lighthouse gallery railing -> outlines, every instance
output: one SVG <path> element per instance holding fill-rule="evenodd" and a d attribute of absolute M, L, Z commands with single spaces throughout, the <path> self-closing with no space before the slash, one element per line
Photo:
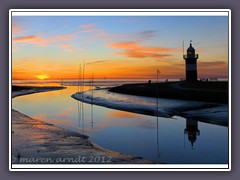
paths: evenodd
<path fill-rule="evenodd" d="M 190 55 L 183 55 L 184 60 L 185 59 L 189 58 L 193 58 L 198 59 L 199 55 L 197 54 L 191 55 L 193 54 L 188 54 Z"/>

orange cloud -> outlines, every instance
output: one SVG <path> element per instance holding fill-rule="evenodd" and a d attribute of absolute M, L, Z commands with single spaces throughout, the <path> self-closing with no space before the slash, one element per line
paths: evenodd
<path fill-rule="evenodd" d="M 12 39 L 13 42 L 20 43 L 28 43 L 37 45 L 42 46 L 47 46 L 47 41 L 37 36 L 20 36 L 22 37 L 17 37 Z"/>
<path fill-rule="evenodd" d="M 62 44 L 61 47 L 66 48 L 70 47 L 72 45 L 68 44 Z"/>
<path fill-rule="evenodd" d="M 69 49 L 65 51 L 69 52 L 77 52 L 79 50 L 75 49 Z"/>
<path fill-rule="evenodd" d="M 25 36 L 21 37 L 13 38 L 13 41 L 16 42 L 25 42 L 34 41 L 38 39 L 38 37 L 36 36 Z"/>
<path fill-rule="evenodd" d="M 48 43 L 54 42 L 58 42 L 65 41 L 73 39 L 74 36 L 71 34 L 64 34 L 62 35 L 58 35 L 51 37 L 45 38 L 37 36 L 32 36 L 34 35 L 29 36 L 25 36 L 17 37 L 13 38 L 12 41 L 18 43 L 27 43 L 34 44 L 40 46 L 47 46 L 50 44 Z"/>
<path fill-rule="evenodd" d="M 79 28 L 84 28 L 85 29 L 90 28 L 96 25 L 92 24 L 83 24 L 79 26 L 81 27 Z"/>
<path fill-rule="evenodd" d="M 67 34 L 63 34 L 57 35 L 50 37 L 43 37 L 31 35 L 27 36 L 22 36 L 13 38 L 12 41 L 18 43 L 25 43 L 34 44 L 40 46 L 48 46 L 50 42 L 51 43 L 56 42 L 68 41 L 74 39 L 75 35 L 82 33 L 97 31 L 97 29 L 92 28 L 88 28 L 86 29 L 78 30 Z M 18 29 L 14 31 L 20 31 L 19 27 L 15 25 L 13 28 L 15 27 L 15 29 Z M 62 47 L 68 47 L 71 45 L 67 44 L 63 44 Z M 71 49 L 69 52 L 73 52 Z"/>
<path fill-rule="evenodd" d="M 61 44 L 60 47 L 64 48 L 66 52 L 76 52 L 79 50 L 72 48 L 72 45 L 70 44 L 64 43 L 66 44 Z"/>
<path fill-rule="evenodd" d="M 95 32 L 100 30 L 96 28 L 88 28 L 90 29 L 86 29 L 78 30 L 72 33 L 75 34 L 86 33 L 91 32 Z"/>
<path fill-rule="evenodd" d="M 198 63 L 200 67 L 205 68 L 221 67 L 227 67 L 227 63 L 223 61 L 217 61 L 205 62 L 201 62 L 201 61 Z"/>
<path fill-rule="evenodd" d="M 219 61 L 205 62 L 200 62 L 199 60 L 198 67 L 199 77 L 202 78 L 216 77 L 219 78 L 227 78 L 228 76 L 228 63 L 223 61 Z"/>
<path fill-rule="evenodd" d="M 26 32 L 28 31 L 24 29 L 19 25 L 15 23 L 13 23 L 12 26 L 12 35 L 15 36 Z"/>
<path fill-rule="evenodd" d="M 169 54 L 163 54 L 151 53 L 147 53 L 135 51 L 126 51 L 124 52 L 120 52 L 119 54 L 129 57 L 138 58 L 147 58 L 151 57 L 152 58 L 156 58 L 170 56 Z"/>
<path fill-rule="evenodd" d="M 118 53 L 127 57 L 144 58 L 156 58 L 170 56 L 170 54 L 162 54 L 160 53 L 167 52 L 171 52 L 176 50 L 172 48 L 157 47 L 153 46 L 144 46 L 140 45 L 135 42 L 131 41 L 127 42 L 123 42 L 114 44 L 110 44 L 107 46 L 118 49 L 123 49 L 124 51 L 125 52 L 120 52 Z"/>
<path fill-rule="evenodd" d="M 90 65 L 95 64 L 108 62 L 110 60 L 99 60 L 101 61 L 96 61 L 87 63 L 85 64 Z"/>
<path fill-rule="evenodd" d="M 57 42 L 71 40 L 74 38 L 73 34 L 69 33 L 71 34 L 65 34 L 53 36 L 54 37 L 45 38 L 45 41 L 50 42 Z"/>

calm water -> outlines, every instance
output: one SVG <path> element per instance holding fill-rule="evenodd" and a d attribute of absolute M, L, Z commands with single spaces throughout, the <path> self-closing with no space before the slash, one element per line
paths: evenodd
<path fill-rule="evenodd" d="M 183 164 L 187 163 L 202 164 L 228 164 L 228 128 L 220 126 L 197 122 L 189 121 L 181 117 L 165 118 L 136 114 L 83 103 L 75 100 L 71 96 L 79 89 L 75 86 L 68 86 L 67 89 L 56 91 L 40 93 L 17 97 L 13 99 L 13 108 L 29 116 L 43 120 L 54 125 L 89 135 L 90 140 L 105 148 L 124 153 L 131 154 L 142 157 L 146 159 L 173 164 Z M 90 88 L 86 86 L 86 90 Z"/>

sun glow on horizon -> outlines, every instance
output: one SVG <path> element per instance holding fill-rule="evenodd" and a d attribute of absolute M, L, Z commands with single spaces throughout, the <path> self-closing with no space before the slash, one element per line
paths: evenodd
<path fill-rule="evenodd" d="M 49 78 L 50 77 L 46 74 L 39 74 L 41 75 L 36 75 L 36 79 L 37 78 L 41 80 L 44 80 Z"/>

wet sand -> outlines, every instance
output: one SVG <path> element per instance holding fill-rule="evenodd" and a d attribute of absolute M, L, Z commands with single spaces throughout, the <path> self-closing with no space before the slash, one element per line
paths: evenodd
<path fill-rule="evenodd" d="M 133 84 L 126 84 L 119 86 L 114 87 L 109 89 L 110 92 L 132 95 L 163 98 L 175 99 L 193 101 L 197 101 L 205 103 L 196 107 L 194 106 L 172 108 L 168 109 L 168 114 L 170 117 L 174 115 L 181 116 L 187 119 L 191 119 L 196 120 L 202 122 L 224 126 L 228 126 L 229 122 L 228 120 L 229 116 L 228 110 L 227 106 L 229 102 L 228 86 L 228 82 L 203 82 L 199 81 L 193 82 L 182 81 L 180 82 L 167 82 L 163 83 Z"/>
<path fill-rule="evenodd" d="M 109 92 L 109 89 L 103 89 L 97 88 L 93 93 L 90 91 L 85 91 L 83 94 L 78 92 L 72 95 L 72 98 L 87 103 L 105 107 L 113 109 L 151 116 L 155 116 L 162 117 L 171 118 L 174 116 L 179 116 L 190 120 L 213 124 L 227 127 L 229 123 L 229 109 L 227 104 L 196 101 L 183 100 L 160 98 L 158 99 L 159 105 L 158 110 L 156 107 L 156 99 L 153 98 L 149 99 L 146 97 L 134 95 L 130 95 L 121 93 Z M 94 94 L 94 97 L 91 95 Z"/>
<path fill-rule="evenodd" d="M 145 160 L 140 157 L 136 157 L 132 155 L 128 155 L 113 151 L 105 149 L 99 146 L 94 143 L 89 141 L 87 136 L 54 126 L 54 125 L 46 123 L 42 120 L 34 119 L 19 112 L 13 109 L 12 110 L 12 163 L 15 164 L 145 164 L 154 163 L 151 161 Z M 12 93 L 12 97 L 34 93 L 60 89 L 62 88 L 55 88 L 44 88 L 32 90 L 16 91 Z"/>

